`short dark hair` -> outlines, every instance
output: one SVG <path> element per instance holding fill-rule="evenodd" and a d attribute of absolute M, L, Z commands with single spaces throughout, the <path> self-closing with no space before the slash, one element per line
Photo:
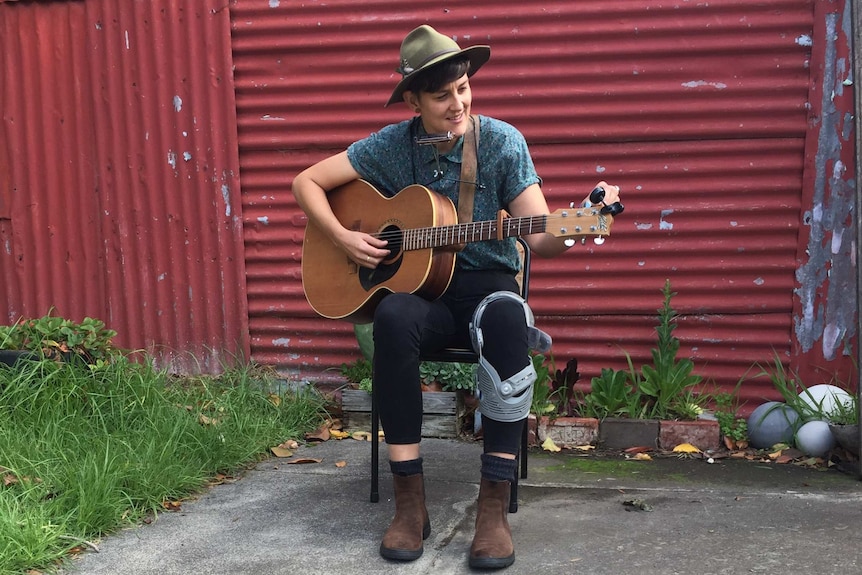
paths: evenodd
<path fill-rule="evenodd" d="M 470 66 L 469 58 L 464 57 L 445 61 L 437 65 L 431 67 L 417 75 L 409 84 L 405 89 L 415 93 L 422 92 L 434 93 L 438 91 L 445 85 L 457 80 L 469 72 Z"/>

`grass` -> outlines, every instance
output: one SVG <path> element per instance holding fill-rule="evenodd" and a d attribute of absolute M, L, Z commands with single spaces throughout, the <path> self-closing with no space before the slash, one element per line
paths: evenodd
<path fill-rule="evenodd" d="M 16 573 L 55 567 L 77 546 L 164 509 L 164 503 L 181 499 L 202 489 L 218 473 L 230 473 L 262 458 L 269 448 L 291 438 L 299 438 L 322 423 L 326 416 L 322 397 L 312 390 L 272 393 L 273 375 L 258 367 L 242 366 L 217 377 L 177 378 L 121 356 L 89 367 L 82 362 L 63 363 L 49 360 L 21 362 L 13 369 L 0 365 L 0 573 Z"/>

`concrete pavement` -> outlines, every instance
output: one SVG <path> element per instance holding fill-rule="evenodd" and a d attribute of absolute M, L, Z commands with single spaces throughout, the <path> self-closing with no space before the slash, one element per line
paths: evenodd
<path fill-rule="evenodd" d="M 616 454 L 608 456 L 567 452 L 553 454 L 531 451 L 529 477 L 521 483 L 519 512 L 509 515 L 516 546 L 516 562 L 500 574 L 726 574 L 757 573 L 849 575 L 862 572 L 862 482 L 854 475 L 782 465 L 725 459 L 709 465 L 706 461 L 656 457 L 651 461 L 633 461 Z M 348 439 L 301 448 L 294 457 L 320 458 L 319 464 L 292 465 L 276 458 L 263 461 L 236 482 L 217 486 L 183 505 L 181 511 L 160 514 L 152 524 L 123 530 L 98 542 L 99 552 L 87 552 L 72 560 L 64 572 L 77 575 L 332 574 L 471 574 L 466 560 L 473 533 L 481 444 L 460 440 L 423 440 L 427 498 L 433 528 L 422 558 L 412 563 L 391 563 L 377 555 L 380 539 L 395 511 L 384 447 L 381 451 L 381 502 L 369 503 L 369 444 Z"/>

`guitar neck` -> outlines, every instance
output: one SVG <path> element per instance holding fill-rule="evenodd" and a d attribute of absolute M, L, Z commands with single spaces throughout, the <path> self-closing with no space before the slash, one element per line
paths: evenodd
<path fill-rule="evenodd" d="M 508 217 L 504 219 L 473 222 L 444 226 L 420 228 L 403 230 L 403 250 L 416 250 L 441 247 L 490 240 L 495 240 L 543 232 L 547 230 L 548 215 L 522 217 Z"/>

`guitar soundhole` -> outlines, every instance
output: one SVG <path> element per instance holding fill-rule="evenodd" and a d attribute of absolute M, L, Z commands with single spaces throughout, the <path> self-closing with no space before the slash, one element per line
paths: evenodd
<path fill-rule="evenodd" d="M 386 226 L 378 236 L 389 241 L 386 249 L 390 249 L 390 254 L 380 265 L 388 265 L 400 259 L 403 246 L 403 235 L 398 227 L 394 226 Z"/>
<path fill-rule="evenodd" d="M 364 290 L 369 291 L 381 284 L 384 283 L 396 275 L 401 265 L 402 259 L 403 235 L 398 227 L 394 226 L 388 226 L 381 231 L 378 236 L 389 241 L 386 249 L 390 249 L 390 256 L 379 264 L 375 269 L 363 268 L 359 268 L 359 280 L 360 284 Z"/>

